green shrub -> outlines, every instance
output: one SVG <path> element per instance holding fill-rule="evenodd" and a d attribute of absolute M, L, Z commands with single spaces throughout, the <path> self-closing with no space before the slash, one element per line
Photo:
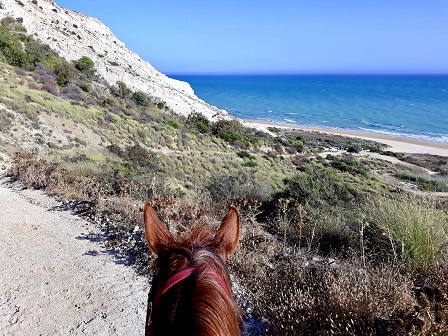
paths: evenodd
<path fill-rule="evenodd" d="M 0 52 L 9 64 L 15 66 L 32 71 L 40 64 L 45 65 L 43 66 L 54 68 L 54 63 L 63 59 L 47 45 L 35 39 L 31 36 L 27 36 L 22 33 L 27 32 L 19 22 L 11 26 L 9 19 L 2 21 L 7 24 L 0 26 Z"/>
<path fill-rule="evenodd" d="M 257 162 L 253 161 L 247 161 L 243 163 L 243 166 L 246 167 L 256 167 L 258 165 Z"/>
<path fill-rule="evenodd" d="M 198 112 L 193 112 L 188 116 L 187 121 L 192 124 L 197 128 L 200 133 L 206 133 L 209 131 L 210 127 L 210 122 L 205 116 Z"/>
<path fill-rule="evenodd" d="M 117 81 L 116 84 L 116 86 L 112 86 L 110 90 L 113 95 L 120 98 L 125 99 L 130 97 L 132 93 L 132 91 L 127 87 L 125 83 L 121 81 Z"/>
<path fill-rule="evenodd" d="M 342 176 L 325 167 L 319 166 L 312 166 L 309 171 L 303 172 L 299 172 L 292 177 L 286 180 L 287 186 L 284 196 L 302 204 L 308 203 L 313 206 L 337 205 L 344 206 L 356 199 L 363 198 L 355 185 L 346 182 Z"/>
<path fill-rule="evenodd" d="M 147 104 L 147 96 L 142 92 L 134 92 L 132 96 L 132 98 L 135 102 L 138 105 L 142 106 L 146 106 Z"/>
<path fill-rule="evenodd" d="M 279 133 L 280 131 L 280 129 L 276 127 L 269 127 L 267 128 L 270 132 L 275 133 Z"/>
<path fill-rule="evenodd" d="M 112 144 L 108 146 L 107 145 L 107 149 L 111 152 L 120 157 L 125 157 L 125 152 L 116 144 Z"/>
<path fill-rule="evenodd" d="M 170 126 L 176 129 L 180 128 L 179 127 L 179 125 L 178 121 L 177 121 L 173 119 L 168 119 L 170 120 L 166 120 L 168 121 L 166 122 L 168 126 Z"/>
<path fill-rule="evenodd" d="M 237 155 L 241 158 L 253 159 L 254 158 L 248 151 L 244 150 L 237 152 Z"/>
<path fill-rule="evenodd" d="M 92 71 L 94 68 L 94 62 L 90 58 L 86 56 L 82 56 L 81 58 L 73 62 L 76 68 L 82 72 L 89 73 L 87 72 L 92 72 Z"/>
<path fill-rule="evenodd" d="M 356 158 L 351 154 L 346 154 L 348 155 L 336 156 L 330 155 L 326 158 L 330 160 L 330 165 L 334 168 L 340 170 L 338 171 L 347 172 L 353 174 L 359 174 L 367 177 L 367 172 L 365 169 L 363 164 Z"/>
<path fill-rule="evenodd" d="M 76 84 L 81 90 L 85 92 L 89 92 L 90 88 L 88 84 L 83 83 L 80 83 Z"/>
<path fill-rule="evenodd" d="M 56 81 L 60 86 L 64 86 L 71 82 L 73 80 L 74 80 L 78 78 L 78 74 L 76 70 L 73 65 L 63 59 L 58 59 L 60 60 L 55 61 L 53 67 L 55 71 L 56 76 Z"/>
<path fill-rule="evenodd" d="M 10 65 L 22 68 L 29 70 L 33 70 L 35 67 L 35 60 L 32 56 L 27 54 L 23 49 L 19 41 L 15 40 L 5 32 L 0 31 L 0 50 L 7 61 Z"/>
<path fill-rule="evenodd" d="M 227 142 L 237 147 L 244 148 L 256 147 L 260 145 L 263 134 L 254 129 L 248 128 L 243 126 L 239 121 L 235 119 L 229 120 L 221 119 L 214 123 L 213 123 L 211 128 L 214 135 L 221 138 Z"/>
<path fill-rule="evenodd" d="M 304 148 L 304 142 L 301 140 L 295 140 L 292 144 L 297 150 L 298 152 L 302 152 Z"/>

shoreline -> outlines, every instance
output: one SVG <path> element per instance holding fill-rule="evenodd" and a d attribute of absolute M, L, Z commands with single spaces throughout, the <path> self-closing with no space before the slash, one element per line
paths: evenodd
<path fill-rule="evenodd" d="M 441 156 L 448 157 L 448 144 L 408 138 L 372 133 L 358 131 L 335 129 L 320 127 L 314 127 L 297 125 L 293 125 L 274 122 L 256 120 L 242 119 L 243 123 L 247 123 L 258 129 L 269 132 L 267 127 L 274 127 L 318 132 L 368 140 L 379 142 L 389 146 L 388 150 L 394 152 L 425 154 L 437 155 Z"/>

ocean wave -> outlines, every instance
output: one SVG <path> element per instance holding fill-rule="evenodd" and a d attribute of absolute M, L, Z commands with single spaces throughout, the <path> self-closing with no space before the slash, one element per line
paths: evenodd
<path fill-rule="evenodd" d="M 370 122 L 363 120 L 361 120 L 362 123 L 368 126 L 373 127 L 380 129 L 385 129 L 389 130 L 402 129 L 407 127 L 403 125 L 391 124 L 387 124 Z"/>
<path fill-rule="evenodd" d="M 448 144 L 448 135 L 439 135 L 417 134 L 399 132 L 396 132 L 385 130 L 372 129 L 359 127 L 358 131 L 359 130 L 363 132 L 369 133 L 373 133 L 386 135 L 403 138 L 408 138 L 412 139 L 428 141 L 433 142 L 444 143 Z"/>
<path fill-rule="evenodd" d="M 283 120 L 289 123 L 296 123 L 296 121 L 291 119 L 285 118 Z"/>

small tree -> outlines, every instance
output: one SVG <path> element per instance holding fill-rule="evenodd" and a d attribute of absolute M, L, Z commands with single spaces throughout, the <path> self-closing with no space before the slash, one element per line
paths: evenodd
<path fill-rule="evenodd" d="M 138 105 L 142 106 L 146 106 L 147 104 L 147 96 L 142 92 L 134 92 L 132 96 L 132 98 L 135 102 Z"/>
<path fill-rule="evenodd" d="M 189 122 L 195 126 L 201 133 L 207 133 L 210 127 L 210 121 L 205 116 L 198 112 L 192 112 L 188 117 L 188 122 Z"/>
<path fill-rule="evenodd" d="M 54 68 L 56 76 L 56 81 L 60 86 L 64 86 L 66 85 L 73 80 L 77 79 L 78 78 L 78 74 L 76 70 L 72 64 L 68 62 L 63 59 L 62 59 L 54 63 Z"/>
<path fill-rule="evenodd" d="M 86 56 L 82 56 L 79 60 L 74 61 L 74 64 L 76 68 L 82 72 L 87 73 L 92 73 L 94 70 L 94 63 L 90 58 Z"/>
<path fill-rule="evenodd" d="M 116 96 L 117 97 L 124 99 L 128 98 L 131 94 L 133 92 L 127 87 L 125 83 L 121 81 L 117 81 L 116 84 L 116 86 L 112 86 L 111 89 L 112 94 Z"/>

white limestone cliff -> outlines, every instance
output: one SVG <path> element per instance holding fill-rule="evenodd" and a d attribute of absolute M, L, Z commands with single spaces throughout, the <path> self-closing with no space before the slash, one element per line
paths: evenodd
<path fill-rule="evenodd" d="M 194 111 L 199 112 L 211 119 L 214 117 L 225 116 L 226 112 L 210 105 L 197 97 L 188 83 L 172 79 L 156 70 L 152 65 L 140 58 L 137 54 L 126 48 L 124 43 L 116 38 L 109 28 L 99 20 L 74 11 L 65 9 L 50 0 L 0 0 L 0 19 L 9 16 L 23 20 L 22 24 L 27 30 L 29 34 L 47 44 L 54 50 L 69 61 L 76 60 L 83 56 L 87 56 L 93 60 L 98 74 L 106 80 L 110 85 L 114 85 L 117 81 L 121 81 L 134 91 L 141 91 L 165 103 L 176 113 L 187 115 Z"/>

